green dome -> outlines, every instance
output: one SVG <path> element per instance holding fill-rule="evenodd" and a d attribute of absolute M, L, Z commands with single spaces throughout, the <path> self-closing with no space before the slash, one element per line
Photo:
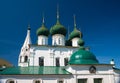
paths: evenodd
<path fill-rule="evenodd" d="M 84 40 L 83 40 L 80 38 L 78 42 L 78 45 L 83 46 L 84 44 Z"/>
<path fill-rule="evenodd" d="M 90 52 L 83 49 L 81 49 L 77 51 L 78 52 L 73 53 L 71 57 L 70 58 L 69 64 L 98 64 L 99 63 L 95 56 L 93 56 L 95 55 Z"/>
<path fill-rule="evenodd" d="M 66 31 L 65 27 L 58 22 L 52 27 L 51 26 L 50 33 L 52 35 L 57 34 L 61 34 L 65 36 L 67 31 Z"/>
<path fill-rule="evenodd" d="M 49 31 L 44 25 L 43 23 L 42 26 L 37 30 L 37 34 L 38 36 L 41 35 L 48 36 L 49 35 Z"/>
<path fill-rule="evenodd" d="M 82 33 L 78 30 L 75 28 L 74 29 L 70 34 L 69 38 L 70 40 L 76 37 L 81 38 L 82 37 Z"/>

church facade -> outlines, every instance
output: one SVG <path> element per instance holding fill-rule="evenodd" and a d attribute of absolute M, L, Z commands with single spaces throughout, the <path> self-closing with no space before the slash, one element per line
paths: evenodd
<path fill-rule="evenodd" d="M 65 27 L 60 23 L 59 18 L 59 12 L 57 12 L 57 21 L 55 25 L 50 28 L 50 30 L 49 30 L 45 27 L 44 18 L 41 26 L 42 27 L 38 28 L 37 33 L 38 39 L 37 44 L 33 44 L 31 43 L 30 32 L 30 26 L 28 26 L 27 35 L 23 45 L 20 52 L 18 59 L 18 67 L 8 67 L 0 68 L 0 83 L 120 83 L 120 69 L 115 68 L 114 60 L 111 60 L 109 64 L 104 64 L 99 62 L 96 57 L 92 52 L 90 52 L 89 48 L 84 46 L 84 41 L 82 38 L 83 36 L 81 32 L 77 29 L 74 15 L 74 27 L 73 31 L 69 34 L 69 38 L 67 41 L 65 38 L 67 32 Z M 48 36 L 51 35 L 52 37 L 52 45 L 47 44 L 49 40 Z"/>

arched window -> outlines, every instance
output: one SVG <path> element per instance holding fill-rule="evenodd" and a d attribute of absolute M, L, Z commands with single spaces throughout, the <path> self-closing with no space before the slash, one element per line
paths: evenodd
<path fill-rule="evenodd" d="M 7 83 L 15 83 L 15 81 L 11 79 L 10 79 L 5 82 Z"/>
<path fill-rule="evenodd" d="M 39 57 L 39 66 L 44 66 L 44 57 Z"/>
<path fill-rule="evenodd" d="M 41 83 L 40 80 L 34 80 L 34 82 L 32 83 Z"/>
<path fill-rule="evenodd" d="M 53 45 L 58 45 L 56 44 L 56 40 L 57 39 L 53 40 Z"/>
<path fill-rule="evenodd" d="M 65 66 L 68 65 L 68 58 L 64 58 L 64 64 Z"/>
<path fill-rule="evenodd" d="M 42 38 L 42 46 L 44 44 L 44 40 Z"/>
<path fill-rule="evenodd" d="M 58 40 L 58 45 L 62 44 L 61 43 L 60 37 Z"/>
<path fill-rule="evenodd" d="M 28 56 L 25 56 L 24 62 L 27 62 L 28 60 Z"/>
<path fill-rule="evenodd" d="M 56 66 L 60 66 L 59 58 L 56 58 Z"/>
<path fill-rule="evenodd" d="M 38 80 L 36 80 L 35 83 L 40 83 L 40 81 Z"/>
<path fill-rule="evenodd" d="M 10 81 L 9 83 L 14 83 L 14 81 Z"/>
<path fill-rule="evenodd" d="M 58 83 L 64 83 L 64 81 L 62 80 L 58 80 Z"/>
<path fill-rule="evenodd" d="M 43 45 L 45 45 L 45 39 L 43 39 Z"/>

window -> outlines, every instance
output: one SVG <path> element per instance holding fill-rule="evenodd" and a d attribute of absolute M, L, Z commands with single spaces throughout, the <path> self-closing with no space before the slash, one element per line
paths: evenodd
<path fill-rule="evenodd" d="M 39 57 L 39 66 L 44 66 L 44 58 L 43 57 Z"/>
<path fill-rule="evenodd" d="M 60 42 L 60 37 L 58 40 L 58 45 L 62 44 Z"/>
<path fill-rule="evenodd" d="M 5 82 L 7 83 L 15 83 L 15 81 L 11 79 L 10 79 Z"/>
<path fill-rule="evenodd" d="M 68 65 L 68 58 L 64 58 L 64 64 L 65 66 Z"/>
<path fill-rule="evenodd" d="M 33 83 L 41 83 L 40 80 L 33 80 Z"/>
<path fill-rule="evenodd" d="M 22 62 L 22 56 L 20 56 L 20 62 Z"/>
<path fill-rule="evenodd" d="M 42 46 L 44 44 L 44 40 L 42 38 Z"/>
<path fill-rule="evenodd" d="M 33 83 L 41 83 L 39 82 L 41 81 L 37 80 Z"/>
<path fill-rule="evenodd" d="M 64 83 L 63 80 L 59 80 L 58 83 Z"/>
<path fill-rule="evenodd" d="M 56 58 L 56 66 L 60 66 L 59 59 L 60 58 Z"/>
<path fill-rule="evenodd" d="M 14 81 L 10 81 L 9 83 L 14 83 Z"/>
<path fill-rule="evenodd" d="M 58 45 L 56 43 L 56 39 L 53 40 L 53 45 Z"/>
<path fill-rule="evenodd" d="M 87 83 L 87 79 L 78 79 L 78 83 Z"/>
<path fill-rule="evenodd" d="M 28 60 L 28 56 L 25 56 L 24 62 L 27 62 Z"/>
<path fill-rule="evenodd" d="M 95 78 L 94 81 L 94 83 L 102 83 L 102 78 Z"/>
<path fill-rule="evenodd" d="M 45 39 L 43 39 L 43 44 L 41 45 L 45 45 Z"/>

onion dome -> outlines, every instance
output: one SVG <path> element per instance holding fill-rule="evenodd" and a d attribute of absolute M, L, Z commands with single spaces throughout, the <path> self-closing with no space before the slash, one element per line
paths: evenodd
<path fill-rule="evenodd" d="M 38 37 L 40 35 L 48 36 L 49 34 L 49 30 L 45 27 L 44 22 L 44 16 L 43 18 L 43 22 L 41 27 L 39 28 L 38 28 L 37 33 Z"/>
<path fill-rule="evenodd" d="M 43 35 L 48 36 L 49 35 L 49 31 L 43 24 L 37 31 L 37 35 L 40 36 L 38 35 Z"/>
<path fill-rule="evenodd" d="M 72 55 L 70 58 L 69 64 L 99 64 L 99 63 L 94 54 L 89 51 L 87 51 L 82 48 L 80 49 L 74 53 Z"/>
<path fill-rule="evenodd" d="M 65 36 L 67 32 L 65 27 L 64 26 L 60 24 L 59 19 L 59 13 L 57 9 L 57 20 L 56 24 L 52 27 L 51 26 L 50 33 L 52 35 L 57 34 L 61 34 Z"/>
<path fill-rule="evenodd" d="M 77 29 L 75 19 L 75 15 L 74 18 L 74 30 L 70 33 L 69 38 L 70 40 L 77 37 L 78 38 L 82 38 L 82 33 L 78 30 Z"/>
<path fill-rule="evenodd" d="M 74 29 L 70 34 L 69 38 L 70 40 L 77 37 L 77 38 L 81 38 L 82 37 L 82 33 L 78 30 L 77 30 L 76 26 Z"/>
<path fill-rule="evenodd" d="M 84 41 L 81 37 L 78 41 L 78 45 L 80 46 L 84 46 Z"/>
<path fill-rule="evenodd" d="M 52 35 L 57 34 L 61 34 L 65 36 L 67 31 L 66 31 L 65 27 L 58 22 L 57 21 L 56 26 L 55 24 L 52 28 L 51 26 L 50 33 Z"/>

